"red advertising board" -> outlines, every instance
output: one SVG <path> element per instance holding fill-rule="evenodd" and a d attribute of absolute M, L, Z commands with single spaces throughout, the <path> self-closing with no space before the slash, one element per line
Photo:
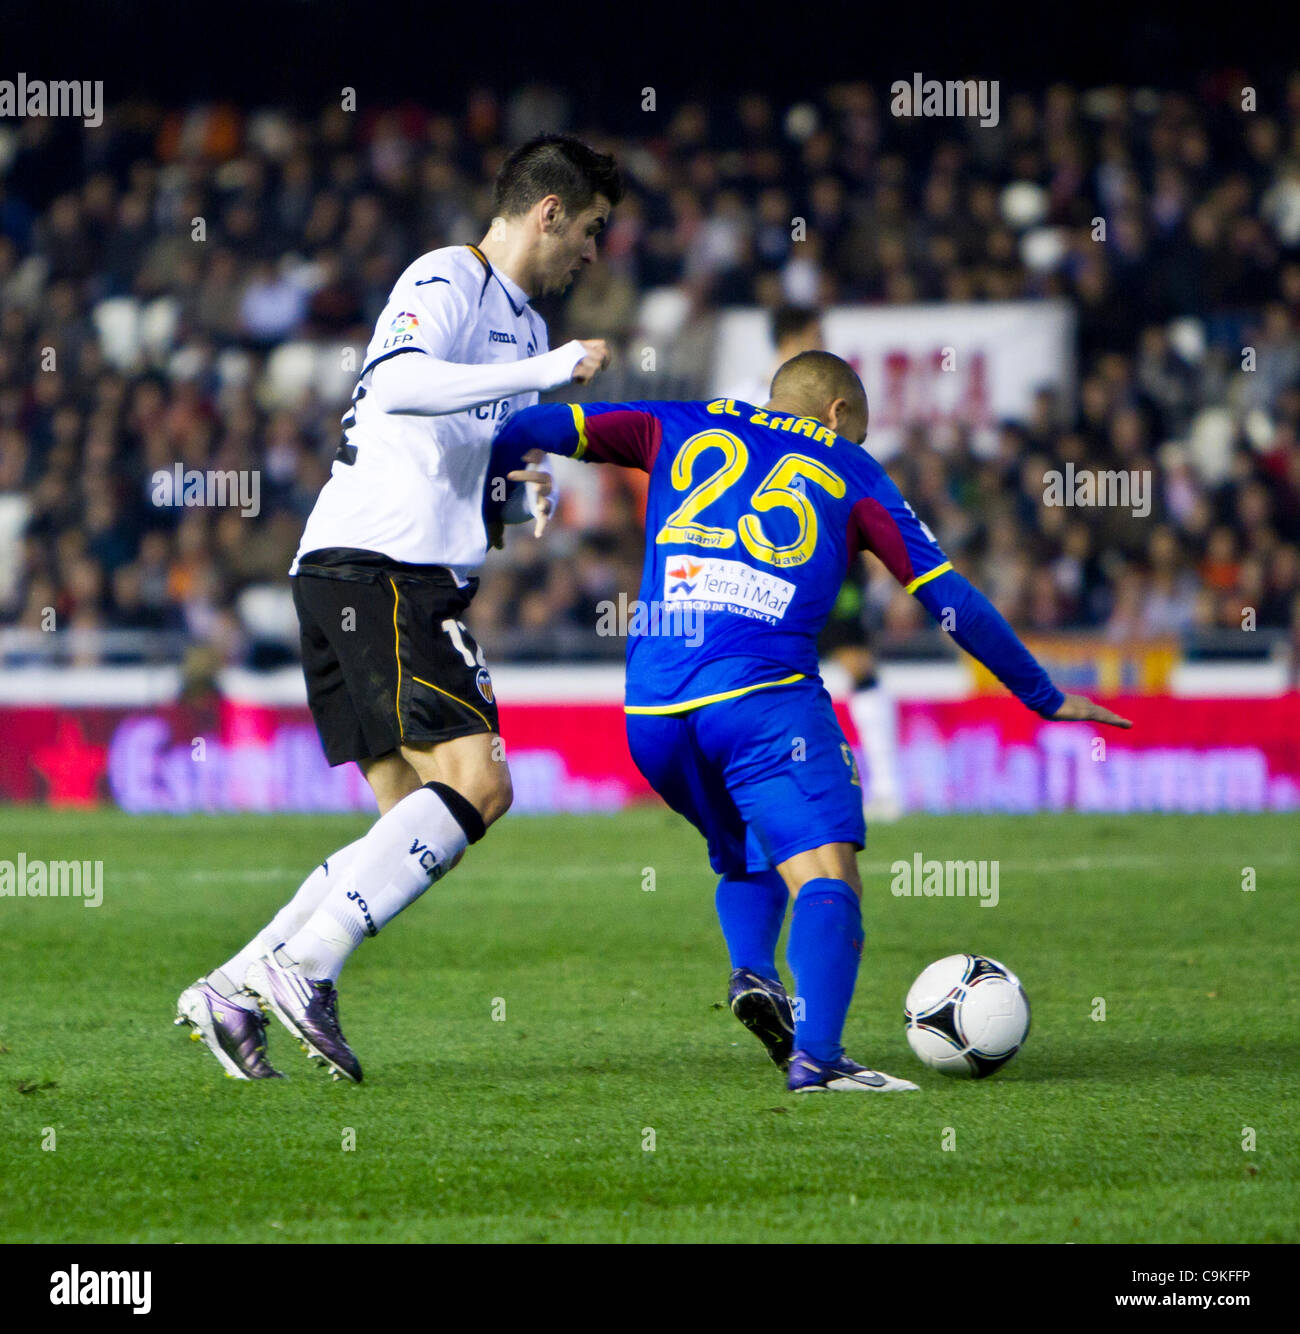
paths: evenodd
<path fill-rule="evenodd" d="M 901 785 L 906 809 L 933 812 L 1074 810 L 1108 812 L 1147 811 L 1232 811 L 1292 810 L 1300 806 L 1300 693 L 1273 698 L 1245 699 L 1188 699 L 1165 696 L 1112 697 L 1103 702 L 1136 725 L 1130 730 L 1045 722 L 1008 697 L 941 702 L 908 702 L 900 706 Z"/>
<path fill-rule="evenodd" d="M 1265 699 L 1186 699 L 1158 696 L 1109 699 L 1108 704 L 1137 723 L 1131 732 L 1043 722 L 1009 698 L 982 697 L 942 702 L 907 701 L 899 705 L 900 785 L 906 810 L 933 812 L 1070 810 L 1133 811 L 1291 810 L 1300 808 L 1300 693 Z M 307 709 L 223 701 L 208 711 L 174 706 L 145 709 L 0 706 L 0 800 L 72 807 L 110 803 L 132 812 L 373 810 L 373 802 L 356 766 L 327 767 Z M 501 720 L 516 793 L 515 813 L 612 811 L 652 795 L 628 754 L 620 705 L 611 702 L 502 705 Z M 838 709 L 849 740 L 856 740 L 845 708 Z"/>
<path fill-rule="evenodd" d="M 326 763 L 306 707 L 278 707 L 225 700 L 205 711 L 173 706 L 146 709 L 38 707 L 0 707 L 0 801 L 44 803 L 67 808 L 112 803 L 132 812 L 251 811 L 374 811 L 374 802 L 355 764 L 332 769 Z M 617 703 L 502 706 L 501 718 L 516 795 L 514 809 L 519 813 L 614 811 L 650 791 L 629 757 Z"/>

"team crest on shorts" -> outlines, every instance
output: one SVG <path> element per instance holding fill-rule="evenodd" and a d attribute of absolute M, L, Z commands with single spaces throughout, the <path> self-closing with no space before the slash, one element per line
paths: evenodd
<path fill-rule="evenodd" d="M 486 668 L 480 668 L 476 676 L 476 685 L 481 695 L 487 703 L 492 704 L 494 694 L 489 672 Z"/>

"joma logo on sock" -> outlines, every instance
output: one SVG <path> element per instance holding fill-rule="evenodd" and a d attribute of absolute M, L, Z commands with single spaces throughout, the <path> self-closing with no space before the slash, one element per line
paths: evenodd
<path fill-rule="evenodd" d="M 73 1264 L 68 1271 L 55 1271 L 51 1276 L 50 1303 L 56 1305 L 130 1305 L 134 1314 L 148 1314 L 151 1309 L 151 1271 L 81 1271 L 79 1265 Z"/>
<path fill-rule="evenodd" d="M 377 936 L 377 931 L 365 900 L 357 891 L 349 891 L 346 897 L 356 903 L 365 920 L 366 933 L 370 936 Z"/>

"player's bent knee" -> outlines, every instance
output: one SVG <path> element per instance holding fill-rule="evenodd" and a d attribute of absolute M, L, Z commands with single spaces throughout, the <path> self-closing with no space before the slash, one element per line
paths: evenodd
<path fill-rule="evenodd" d="M 476 805 L 462 792 L 439 780 L 431 780 L 422 786 L 437 797 L 464 832 L 468 844 L 477 843 L 486 833 L 486 823 Z"/>
<path fill-rule="evenodd" d="M 470 843 L 477 842 L 489 826 L 507 812 L 513 799 L 513 791 L 508 772 L 502 771 L 470 776 L 455 786 L 436 780 L 429 781 L 423 785 L 437 794 L 466 831 Z"/>
<path fill-rule="evenodd" d="M 483 792 L 477 805 L 485 824 L 489 826 L 504 815 L 509 809 L 513 801 L 513 785 L 508 771 L 503 764 L 493 775 Z"/>
<path fill-rule="evenodd" d="M 485 826 L 489 826 L 507 812 L 513 800 L 513 789 L 508 769 L 504 763 L 495 763 L 485 766 L 464 769 L 456 786 L 472 804 L 481 817 Z"/>
<path fill-rule="evenodd" d="M 815 879 L 831 879 L 844 881 L 860 899 L 862 888 L 856 860 L 857 849 L 851 844 L 842 842 L 828 844 L 797 854 L 776 867 L 792 896 L 796 896 L 805 884 Z"/>

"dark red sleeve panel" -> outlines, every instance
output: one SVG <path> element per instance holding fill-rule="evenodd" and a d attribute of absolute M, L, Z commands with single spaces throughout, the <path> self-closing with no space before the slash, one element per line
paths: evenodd
<path fill-rule="evenodd" d="M 848 528 L 848 551 L 850 563 L 861 551 L 869 551 L 878 557 L 897 581 L 905 586 L 915 577 L 911 559 L 901 529 L 886 507 L 874 498 L 864 497 L 855 503 L 850 513 Z"/>
<path fill-rule="evenodd" d="M 580 441 L 574 457 L 587 461 L 606 462 L 640 469 L 648 473 L 652 470 L 662 438 L 662 423 L 653 414 L 637 410 L 617 408 L 584 416 L 580 429 Z"/>

